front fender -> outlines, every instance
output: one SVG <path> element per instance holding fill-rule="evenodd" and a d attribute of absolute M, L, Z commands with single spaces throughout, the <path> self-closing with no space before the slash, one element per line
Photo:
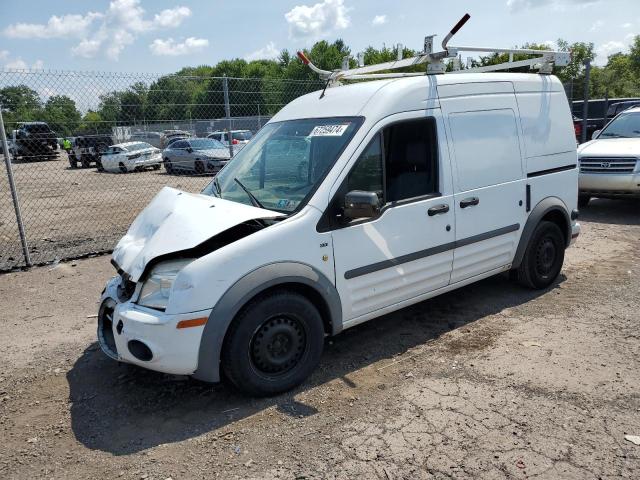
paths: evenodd
<path fill-rule="evenodd" d="M 229 326 L 242 307 L 250 300 L 265 290 L 278 285 L 295 283 L 304 285 L 312 288 L 319 294 L 326 304 L 330 316 L 331 332 L 333 336 L 342 330 L 342 309 L 339 295 L 333 283 L 324 275 L 312 266 L 296 262 L 280 262 L 265 265 L 254 270 L 243 277 L 235 283 L 226 291 L 215 305 L 205 326 L 200 343 L 197 369 L 193 376 L 197 379 L 209 382 L 217 382 L 221 379 L 219 370 L 221 353 L 225 335 Z"/>

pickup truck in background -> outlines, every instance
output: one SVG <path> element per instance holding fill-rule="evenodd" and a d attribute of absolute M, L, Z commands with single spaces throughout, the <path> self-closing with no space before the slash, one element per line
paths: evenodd
<path fill-rule="evenodd" d="M 23 160 L 49 160 L 58 157 L 58 142 L 56 133 L 44 122 L 22 122 L 17 125 L 17 129 L 13 131 L 12 137 L 12 142 L 14 146 L 14 154 L 15 158 L 22 157 Z"/>

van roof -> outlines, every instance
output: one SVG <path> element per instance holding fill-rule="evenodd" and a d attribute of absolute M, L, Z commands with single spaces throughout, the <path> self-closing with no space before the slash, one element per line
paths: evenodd
<path fill-rule="evenodd" d="M 458 74 L 434 75 L 417 76 L 360 82 L 326 89 L 324 97 L 320 99 L 320 90 L 298 98 L 287 105 L 273 117 L 271 121 L 316 117 L 363 116 L 372 115 L 383 116 L 398 112 L 439 107 L 439 102 L 436 88 L 449 85 L 500 83 L 510 82 L 516 92 L 564 91 L 562 84 L 555 76 L 534 74 L 508 73 L 462 73 Z"/>

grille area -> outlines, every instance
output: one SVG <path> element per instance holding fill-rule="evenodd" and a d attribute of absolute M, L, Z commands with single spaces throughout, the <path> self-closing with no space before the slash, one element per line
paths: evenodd
<path fill-rule="evenodd" d="M 637 160 L 635 157 L 584 157 L 579 159 L 580 169 L 580 173 L 616 174 L 624 174 L 633 173 L 636 166 Z"/>

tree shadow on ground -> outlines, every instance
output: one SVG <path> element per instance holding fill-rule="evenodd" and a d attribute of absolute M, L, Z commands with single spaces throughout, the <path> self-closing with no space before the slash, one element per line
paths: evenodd
<path fill-rule="evenodd" d="M 86 349 L 67 375 L 70 391 L 72 429 L 78 441 L 89 448 L 109 452 L 115 455 L 127 455 L 162 444 L 182 441 L 221 428 L 273 406 L 281 413 L 298 417 L 315 415 L 318 410 L 295 399 L 296 395 L 335 379 L 341 379 L 349 387 L 358 387 L 347 375 L 378 361 L 392 358 L 452 330 L 508 308 L 522 304 L 548 292 L 528 290 L 508 281 L 502 274 L 406 308 L 352 328 L 326 342 L 321 365 L 304 384 L 290 392 L 275 397 L 259 399 L 249 398 L 224 385 L 209 385 L 186 378 L 162 374 L 115 362 L 107 358 L 95 343 Z M 560 276 L 553 289 L 565 278 Z"/>

